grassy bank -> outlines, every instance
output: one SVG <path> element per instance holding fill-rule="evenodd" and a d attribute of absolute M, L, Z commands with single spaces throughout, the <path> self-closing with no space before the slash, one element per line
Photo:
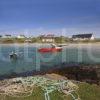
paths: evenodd
<path fill-rule="evenodd" d="M 34 37 L 32 38 L 19 38 L 21 39 L 17 38 L 0 38 L 0 43 L 5 43 L 3 44 L 8 43 L 6 44 L 11 43 L 28 43 L 26 42 L 31 43 L 46 43 L 42 41 L 41 37 Z M 65 43 L 63 44 L 70 43 L 77 43 L 75 44 L 80 43 L 100 43 L 100 39 L 98 38 L 97 38 L 94 40 L 73 40 L 72 38 L 64 37 L 55 37 L 54 39 L 54 43 L 60 44 L 58 43 L 62 44 Z M 47 43 L 48 43 L 48 42 L 47 41 Z"/>
<path fill-rule="evenodd" d="M 81 99 L 84 100 L 100 100 L 100 86 L 94 85 L 95 84 L 91 85 L 86 83 L 80 83 L 82 84 L 78 84 L 79 88 L 79 89 L 78 93 Z"/>
<path fill-rule="evenodd" d="M 96 85 L 92 84 L 94 85 L 92 85 L 85 83 L 75 83 L 78 85 L 79 89 L 78 88 L 77 92 L 81 100 L 100 100 L 100 86 Z M 0 100 L 45 100 L 44 93 L 42 89 L 40 88 L 42 87 L 34 87 L 33 93 L 29 96 L 23 97 L 15 97 L 4 95 L 6 94 L 0 95 Z M 55 91 L 49 94 L 50 96 L 50 100 L 73 100 L 71 96 L 70 95 L 66 95 L 57 91 Z"/>
<path fill-rule="evenodd" d="M 0 99 L 1 98 L 0 100 L 41 100 L 45 100 L 44 93 L 40 88 L 35 88 L 31 96 L 27 97 L 21 97 L 19 98 L 13 97 L 2 95 L 0 95 Z M 65 95 L 60 93 L 56 91 L 51 94 L 50 95 L 50 100 L 71 100 L 73 99 L 69 96 L 63 96 Z"/>

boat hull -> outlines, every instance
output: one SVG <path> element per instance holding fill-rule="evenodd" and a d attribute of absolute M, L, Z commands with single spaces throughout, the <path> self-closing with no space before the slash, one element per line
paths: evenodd
<path fill-rule="evenodd" d="M 62 48 L 42 48 L 37 51 L 41 52 L 45 52 L 43 53 L 48 52 L 61 52 L 62 50 Z"/>

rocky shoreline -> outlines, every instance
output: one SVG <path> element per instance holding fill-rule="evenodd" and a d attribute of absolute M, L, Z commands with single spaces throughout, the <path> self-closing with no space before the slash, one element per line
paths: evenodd
<path fill-rule="evenodd" d="M 12 78 L 21 77 L 21 76 L 24 77 L 28 76 L 41 75 L 49 74 L 53 73 L 61 75 L 67 77 L 69 79 L 78 81 L 87 82 L 93 84 L 91 83 L 100 84 L 100 64 L 69 64 L 63 63 L 60 65 L 58 65 L 63 67 L 55 67 L 52 69 L 48 69 L 44 71 L 45 70 L 41 71 L 34 71 L 34 70 L 32 71 L 20 73 L 18 74 L 14 72 L 8 75 L 2 75 L 0 76 L 0 80 Z"/>

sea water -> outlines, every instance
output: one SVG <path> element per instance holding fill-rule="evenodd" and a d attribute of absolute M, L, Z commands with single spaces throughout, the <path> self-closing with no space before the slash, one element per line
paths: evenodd
<path fill-rule="evenodd" d="M 40 53 L 38 52 L 38 48 L 44 47 L 48 47 L 50 45 L 46 45 L 30 44 L 22 44 L 24 45 L 18 44 L 8 44 L 4 45 L 0 45 L 0 75 L 2 75 L 14 73 L 21 73 L 29 71 L 39 71 L 48 69 L 52 69 L 59 66 L 60 64 L 64 63 L 68 64 L 73 63 L 90 63 L 88 64 L 100 63 L 100 46 L 98 45 L 77 45 L 75 44 L 71 45 L 71 44 L 67 46 L 63 47 L 63 48 L 62 52 L 58 52 Z M 18 59 L 10 59 L 9 55 L 12 51 L 17 53 L 18 57 Z M 61 65 L 60 67 L 62 67 Z"/>

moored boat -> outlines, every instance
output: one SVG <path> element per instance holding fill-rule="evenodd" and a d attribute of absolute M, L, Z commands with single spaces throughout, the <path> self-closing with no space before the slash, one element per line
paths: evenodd
<path fill-rule="evenodd" d="M 43 53 L 48 52 L 61 52 L 62 50 L 62 48 L 60 47 L 56 47 L 54 48 L 41 48 L 37 50 L 40 52 L 45 52 Z"/>
<path fill-rule="evenodd" d="M 12 52 L 10 55 L 9 53 L 10 59 L 17 59 L 18 55 L 17 57 L 17 53 Z"/>

